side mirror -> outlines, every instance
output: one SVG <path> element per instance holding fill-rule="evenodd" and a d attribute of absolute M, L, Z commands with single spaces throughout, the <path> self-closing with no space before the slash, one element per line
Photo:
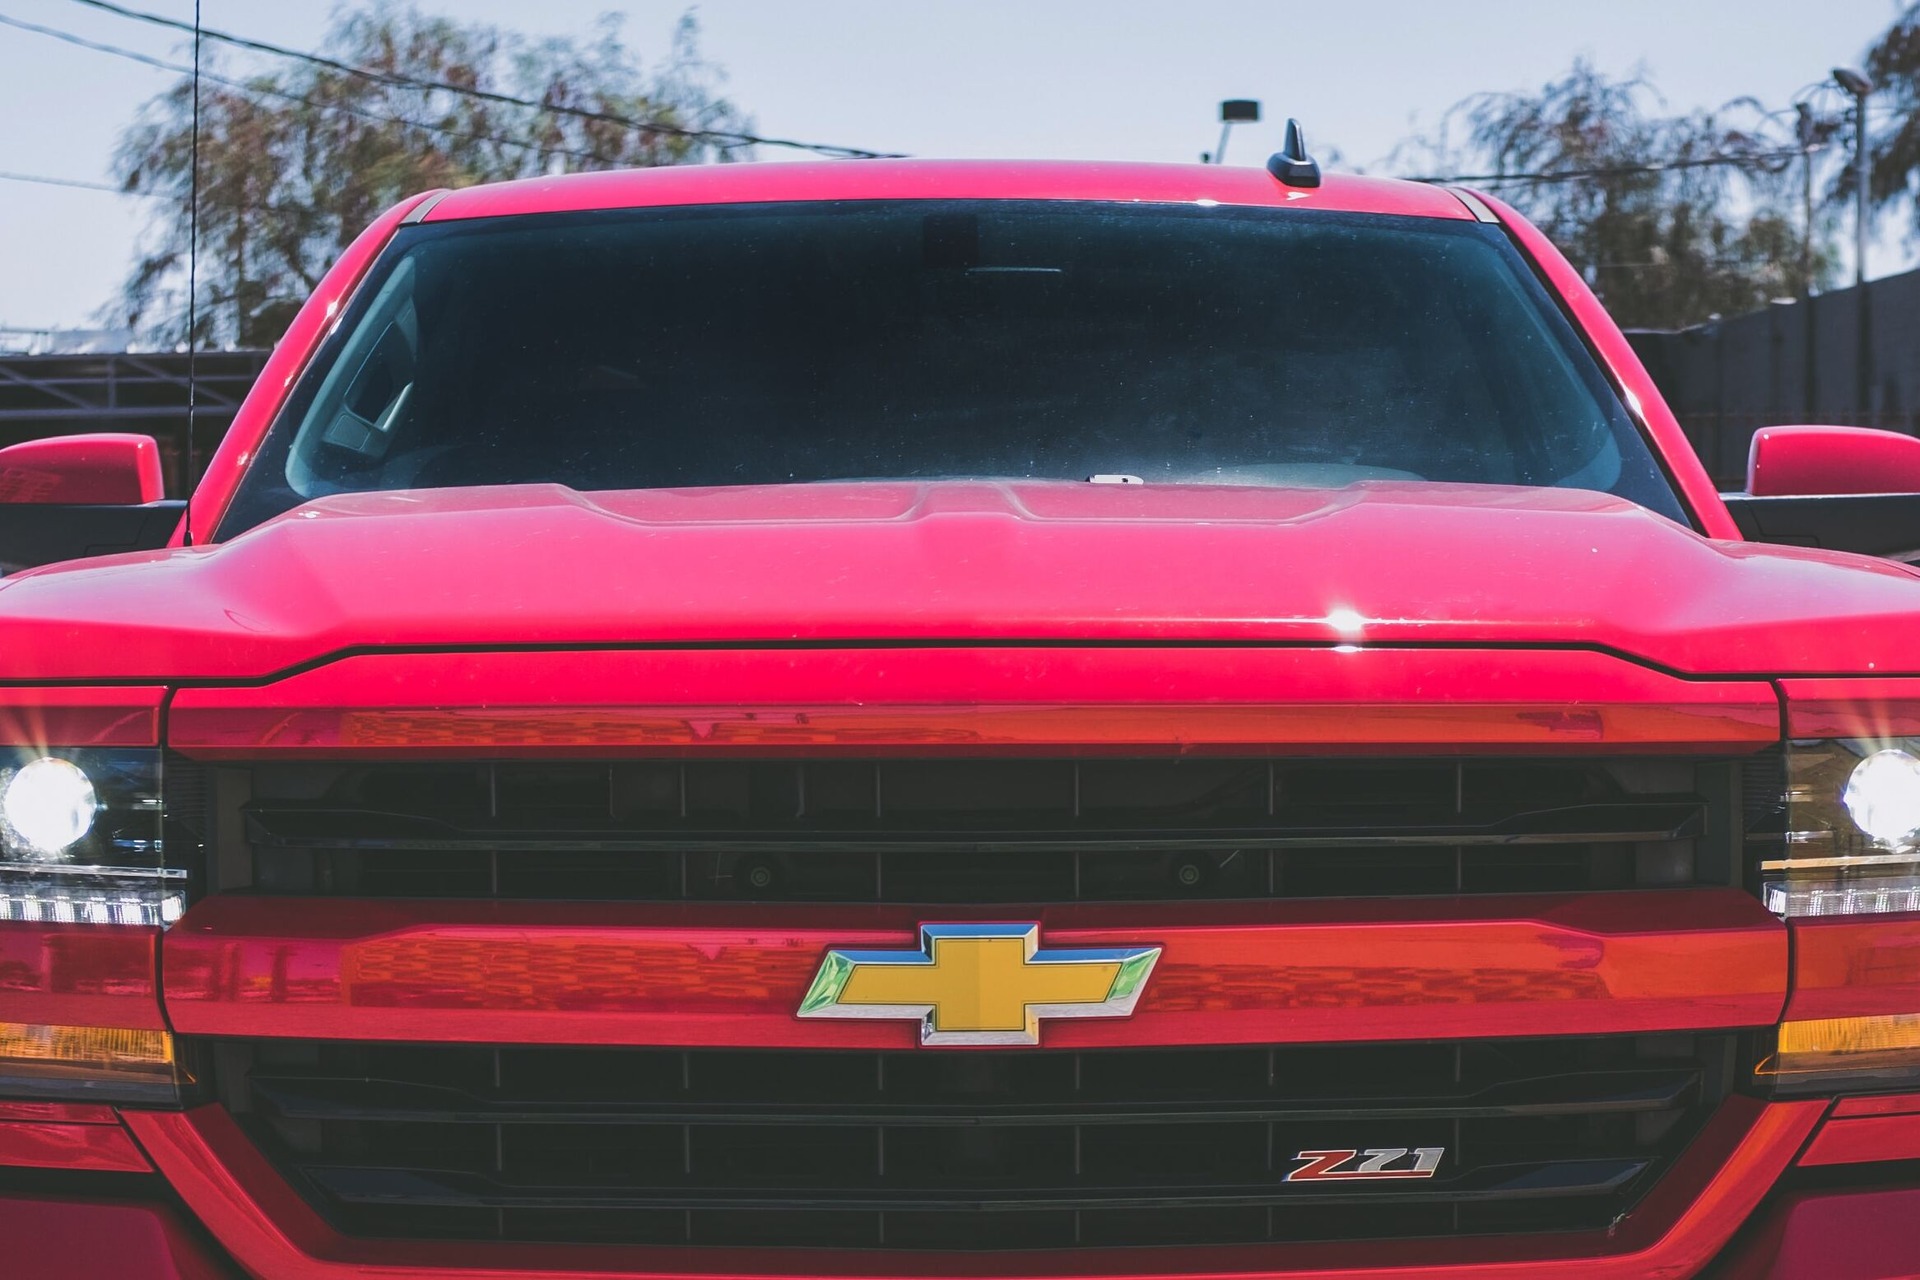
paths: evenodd
<path fill-rule="evenodd" d="M 1751 442 L 1746 493 L 1756 497 L 1801 497 L 1829 495 L 1920 493 L 1920 439 L 1892 432 L 1853 426 L 1771 426 L 1757 431 Z"/>
<path fill-rule="evenodd" d="M 1920 439 L 1888 431 L 1842 426 L 1793 425 L 1762 428 L 1754 435 L 1750 451 L 1746 493 L 1722 495 L 1741 532 L 1751 541 L 1849 551 L 1908 561 L 1920 560 Z"/>
<path fill-rule="evenodd" d="M 150 436 L 105 433 L 40 439 L 0 449 L 0 574 L 60 561 L 166 546 L 182 517 L 184 501 L 163 501 L 164 481 L 157 444 Z"/>
<path fill-rule="evenodd" d="M 0 503 L 36 504 L 137 505 L 159 501 L 164 495 L 164 483 L 157 443 L 150 436 L 102 433 L 39 439 L 0 449 Z"/>

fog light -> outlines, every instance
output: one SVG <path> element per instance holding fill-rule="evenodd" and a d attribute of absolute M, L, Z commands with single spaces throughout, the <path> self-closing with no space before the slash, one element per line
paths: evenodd
<path fill-rule="evenodd" d="M 1852 771 L 1842 796 L 1847 811 L 1861 831 L 1882 844 L 1896 844 L 1920 831 L 1920 760 L 1902 750 L 1886 749 L 1867 756 Z"/>
<path fill-rule="evenodd" d="M 10 834 L 31 851 L 45 855 L 56 854 L 82 839 L 90 829 L 99 806 L 94 788 L 86 773 L 68 760 L 42 756 L 15 771 L 0 795 L 0 813 Z"/>

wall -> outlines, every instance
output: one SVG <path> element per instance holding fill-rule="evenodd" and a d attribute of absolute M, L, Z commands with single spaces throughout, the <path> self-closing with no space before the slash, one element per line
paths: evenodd
<path fill-rule="evenodd" d="M 1806 303 L 1788 303 L 1676 332 L 1634 331 L 1628 335 L 1712 474 L 1725 490 L 1741 488 L 1751 435 L 1762 425 L 1814 422 L 1868 425 L 1920 435 L 1920 271 L 1868 283 L 1866 328 L 1870 338 L 1869 386 L 1863 402 L 1858 358 L 1861 323 L 1861 292 L 1851 288 L 1823 294 Z"/>

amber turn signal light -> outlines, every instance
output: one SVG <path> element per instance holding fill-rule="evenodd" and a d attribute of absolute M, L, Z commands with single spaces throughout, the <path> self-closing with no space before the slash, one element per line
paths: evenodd
<path fill-rule="evenodd" d="M 1897 1014 L 1784 1021 L 1777 1028 L 1777 1051 L 1761 1062 L 1754 1072 L 1797 1091 L 1834 1078 L 1854 1081 L 1883 1076 L 1908 1077 L 1920 1068 L 1920 1013 Z"/>
<path fill-rule="evenodd" d="M 0 1095 L 94 1099 L 102 1101 L 158 1102 L 178 1100 L 179 1086 L 192 1078 L 177 1063 L 173 1036 L 161 1030 L 13 1023 L 0 1023 Z"/>

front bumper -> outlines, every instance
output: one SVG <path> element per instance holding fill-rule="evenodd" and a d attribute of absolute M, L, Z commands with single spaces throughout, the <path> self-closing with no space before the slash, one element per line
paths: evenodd
<path fill-rule="evenodd" d="M 244 1275 L 172 1207 L 157 1203 L 73 1200 L 21 1196 L 0 1198 L 0 1239 L 6 1240 L 7 1274 L 42 1280 L 239 1280 Z M 1920 1239 L 1909 1226 L 1920 1213 L 1920 1183 L 1871 1189 L 1790 1194 L 1767 1202 L 1739 1238 L 1700 1274 L 1715 1280 L 1859 1280 L 1920 1275 Z M 513 1271 L 445 1271 L 422 1259 L 347 1266 L 290 1253 L 255 1274 L 262 1280 L 300 1280 L 343 1273 L 392 1280 L 478 1280 L 546 1280 L 557 1278 L 609 1280 L 610 1272 L 547 1267 L 532 1257 L 521 1258 Z M 1690 1274 L 1623 1258 L 1605 1272 L 1538 1263 L 1491 1267 L 1479 1273 L 1499 1276 L 1593 1274 L 1681 1277 Z M 1284 1274 L 1339 1280 L 1367 1273 L 1317 1270 Z M 1082 1271 L 1079 1280 L 1091 1280 L 1095 1273 Z M 1431 1274 L 1416 1268 L 1400 1275 Z"/>
<path fill-rule="evenodd" d="M 320 1220 L 218 1107 L 181 1113 L 125 1112 L 127 1126 L 185 1210 L 104 1202 L 92 1205 L 26 1199 L 0 1200 L 0 1232 L 32 1242 L 34 1266 L 18 1274 L 54 1277 L 207 1277 L 246 1273 L 264 1280 L 715 1280 L 754 1276 L 882 1278 L 920 1276 L 957 1280 L 1221 1279 L 1411 1280 L 1415 1277 L 1586 1280 L 1695 1276 L 1717 1267 L 1722 1276 L 1920 1275 L 1920 1245 L 1897 1210 L 1920 1209 L 1920 1184 L 1887 1212 L 1848 1207 L 1849 1195 L 1792 1197 L 1766 1202 L 1828 1107 L 1824 1101 L 1765 1104 L 1737 1097 L 1726 1104 L 1644 1203 L 1607 1232 L 1172 1251 L 1151 1249 L 1038 1254 L 795 1254 L 764 1250 L 696 1250 L 372 1240 L 341 1237 Z M 236 1264 L 224 1271 L 217 1251 L 198 1242 L 201 1227 Z M 1829 1221 L 1841 1223 L 1846 1237 L 1828 1244 Z"/>
<path fill-rule="evenodd" d="M 1791 1193 L 1774 1199 L 1708 1273 L 1712 1280 L 1803 1280 L 1814 1276 L 1827 1280 L 1873 1280 L 1920 1275 L 1920 1239 L 1909 1225 L 1920 1215 L 1920 1183 L 1834 1191 Z"/>
<path fill-rule="evenodd" d="M 32 1280 L 237 1280 L 243 1274 L 200 1235 L 178 1211 L 165 1204 L 136 1201 L 70 1199 L 21 1195 L 0 1197 L 0 1273 Z"/>

